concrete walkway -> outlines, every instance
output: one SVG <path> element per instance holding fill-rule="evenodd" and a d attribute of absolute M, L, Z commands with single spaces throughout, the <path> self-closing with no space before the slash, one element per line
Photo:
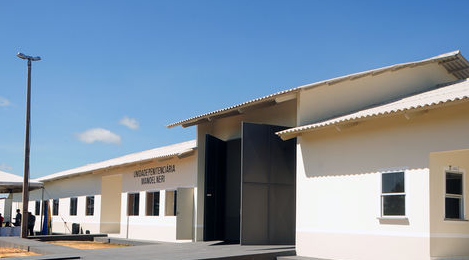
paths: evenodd
<path fill-rule="evenodd" d="M 31 249 L 41 249 L 44 255 L 14 258 L 9 259 L 94 259 L 98 260 L 123 259 L 141 260 L 146 259 L 171 260 L 198 260 L 202 259 L 247 260 L 275 260 L 277 256 L 290 256 L 295 255 L 295 251 L 294 246 L 252 246 L 230 245 L 218 245 L 214 242 L 174 243 L 159 243 L 106 249 L 81 250 L 35 241 L 27 240 L 25 242 L 29 245 Z M 5 239 L 5 237 L 0 240 L 0 246 Z M 55 248 L 50 246 L 59 247 L 63 249 Z M 26 239 L 15 238 L 21 240 Z M 16 243 L 21 241 L 14 241 Z"/>

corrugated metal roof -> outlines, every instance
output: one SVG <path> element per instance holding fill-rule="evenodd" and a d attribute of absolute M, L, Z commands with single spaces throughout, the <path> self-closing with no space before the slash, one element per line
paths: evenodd
<path fill-rule="evenodd" d="M 346 124 L 354 122 L 361 121 L 372 118 L 379 117 L 390 116 L 396 113 L 422 109 L 429 109 L 436 106 L 456 101 L 469 101 L 469 79 L 466 79 L 451 83 L 449 85 L 439 86 L 435 89 L 403 98 L 396 101 L 366 109 L 353 113 L 328 120 L 302 126 L 292 128 L 275 133 L 285 140 L 293 138 L 301 133 L 312 131 L 316 129 L 339 124 Z"/>
<path fill-rule="evenodd" d="M 197 148 L 196 145 L 196 140 L 192 140 L 184 142 L 167 146 L 157 148 L 145 151 L 139 152 L 108 160 L 83 166 L 67 170 L 53 174 L 38 178 L 36 181 L 50 181 L 62 178 L 70 177 L 76 175 L 93 172 L 94 171 L 125 165 L 154 159 L 165 158 L 176 156 L 181 156 L 185 154 L 193 151 Z"/>
<path fill-rule="evenodd" d="M 168 128 L 174 127 L 180 125 L 185 127 L 209 121 L 213 119 L 240 114 L 242 113 L 242 110 L 249 107 L 273 104 L 276 104 L 275 100 L 299 91 L 323 85 L 327 85 L 335 84 L 342 81 L 355 79 L 378 74 L 389 71 L 393 71 L 409 67 L 414 67 L 436 62 L 445 67 L 447 71 L 459 79 L 464 79 L 469 77 L 469 63 L 458 50 L 422 60 L 411 62 L 398 64 L 362 72 L 351 74 L 344 76 L 317 82 L 293 88 L 262 97 L 247 101 L 233 106 L 207 113 L 167 125 Z"/>
<path fill-rule="evenodd" d="M 288 94 L 296 92 L 300 88 L 294 88 L 282 91 L 269 95 L 251 100 L 232 106 L 211 112 L 207 113 L 184 120 L 167 125 L 168 128 L 174 127 L 179 125 L 183 125 L 185 127 L 197 124 L 201 122 L 233 115 L 241 114 L 243 108 L 259 105 L 266 104 L 266 106 L 268 102 L 275 102 L 275 99 Z"/>

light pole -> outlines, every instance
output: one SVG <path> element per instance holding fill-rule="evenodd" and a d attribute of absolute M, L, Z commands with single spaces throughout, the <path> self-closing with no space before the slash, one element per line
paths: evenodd
<path fill-rule="evenodd" d="M 28 234 L 28 214 L 29 192 L 29 167 L 30 145 L 30 112 L 31 78 L 31 61 L 38 61 L 42 59 L 39 57 L 34 57 L 25 55 L 22 53 L 18 53 L 16 56 L 22 59 L 28 60 L 27 64 L 28 68 L 27 85 L 27 92 L 26 115 L 26 122 L 25 145 L 25 155 L 24 168 L 23 191 L 22 198 L 23 206 L 21 224 L 21 238 L 27 238 Z"/>

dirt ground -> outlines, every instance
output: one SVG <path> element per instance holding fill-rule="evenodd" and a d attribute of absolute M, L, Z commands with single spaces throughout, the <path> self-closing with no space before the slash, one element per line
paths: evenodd
<path fill-rule="evenodd" d="M 48 241 L 48 243 L 56 244 L 58 245 L 70 247 L 78 249 L 102 249 L 106 248 L 125 247 L 129 245 L 127 245 L 107 243 L 105 243 L 90 241 Z"/>
<path fill-rule="evenodd" d="M 14 248 L 10 248 L 0 247 L 0 258 L 14 257 L 27 256 L 37 255 L 36 253 L 30 252 L 29 252 L 25 250 Z"/>

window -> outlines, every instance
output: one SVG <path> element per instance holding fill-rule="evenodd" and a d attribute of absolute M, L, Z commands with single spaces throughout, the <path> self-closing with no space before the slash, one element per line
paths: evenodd
<path fill-rule="evenodd" d="M 165 215 L 168 216 L 176 216 L 176 211 L 177 191 L 166 191 L 165 210 Z"/>
<path fill-rule="evenodd" d="M 40 201 L 35 201 L 35 214 L 36 216 L 40 215 Z"/>
<path fill-rule="evenodd" d="M 158 192 L 147 192 L 146 201 L 146 215 L 149 216 L 159 216 L 160 195 L 160 194 L 159 190 Z"/>
<path fill-rule="evenodd" d="M 94 215 L 94 196 L 87 196 L 86 199 L 86 214 L 87 216 L 91 216 Z"/>
<path fill-rule="evenodd" d="M 446 183 L 445 206 L 445 219 L 464 219 L 463 202 L 463 177 L 462 173 L 446 172 Z"/>
<path fill-rule="evenodd" d="M 404 179 L 405 175 L 404 172 L 394 172 L 390 173 L 382 173 L 382 193 L 381 198 L 382 212 L 382 216 L 405 216 L 405 183 Z"/>
<path fill-rule="evenodd" d="M 77 199 L 76 197 L 72 197 L 71 199 L 70 197 L 70 215 L 72 216 L 76 216 L 77 214 Z"/>
<path fill-rule="evenodd" d="M 53 199 L 53 203 L 52 214 L 53 215 L 57 216 L 59 211 L 59 199 Z"/>
<path fill-rule="evenodd" d="M 139 214 L 139 193 L 135 193 L 133 194 L 128 194 L 128 215 L 131 216 L 138 216 Z"/>

